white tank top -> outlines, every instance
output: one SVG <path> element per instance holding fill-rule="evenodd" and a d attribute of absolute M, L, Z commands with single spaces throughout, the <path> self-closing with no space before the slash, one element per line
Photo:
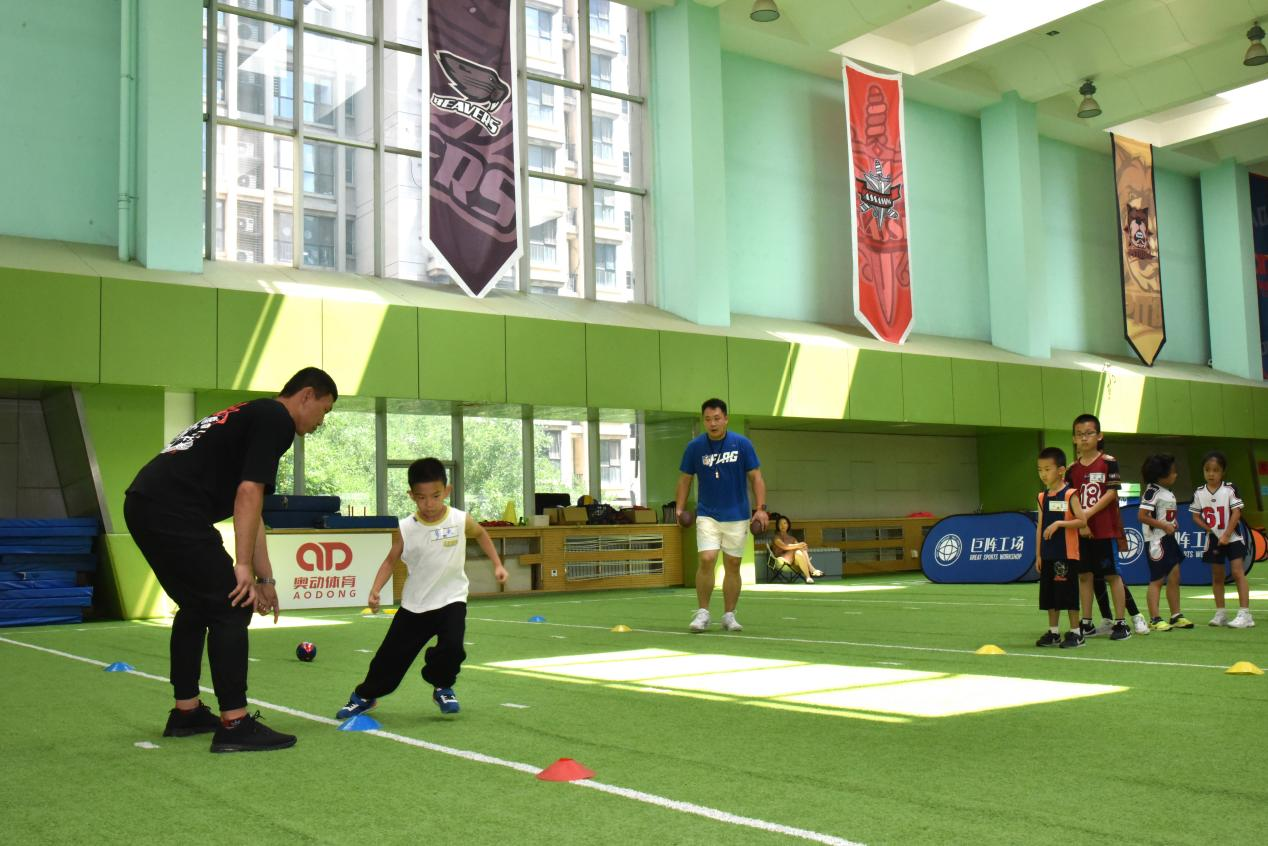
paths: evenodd
<path fill-rule="evenodd" d="M 425 523 L 415 514 L 400 520 L 399 525 L 403 544 L 402 559 L 409 571 L 400 600 L 401 607 L 411 612 L 418 613 L 437 609 L 456 602 L 466 602 L 470 583 L 465 572 L 466 541 L 465 530 L 467 516 L 466 512 L 448 506 L 445 515 L 436 523 Z"/>

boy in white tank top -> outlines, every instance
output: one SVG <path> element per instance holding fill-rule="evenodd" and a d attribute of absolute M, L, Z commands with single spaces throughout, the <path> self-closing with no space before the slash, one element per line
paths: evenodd
<path fill-rule="evenodd" d="M 444 503 L 452 491 L 443 464 L 433 457 L 414 461 L 408 471 L 409 492 L 418 512 L 400 520 L 400 529 L 375 578 L 367 603 L 377 612 L 382 588 L 391 577 L 395 561 L 403 560 L 409 572 L 395 617 L 371 663 L 365 679 L 354 689 L 347 704 L 336 713 L 342 720 L 373 709 L 378 699 L 395 691 L 423 647 L 435 636 L 438 642 L 425 651 L 421 677 L 434 688 L 433 699 L 444 714 L 458 713 L 460 705 L 452 689 L 466 655 L 463 649 L 468 581 L 465 571 L 466 541 L 474 538 L 494 566 L 494 577 L 502 585 L 508 576 L 487 532 L 467 514 Z"/>

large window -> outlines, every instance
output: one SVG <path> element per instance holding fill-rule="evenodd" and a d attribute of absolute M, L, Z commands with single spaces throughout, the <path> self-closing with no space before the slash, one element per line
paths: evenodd
<path fill-rule="evenodd" d="M 285 493 L 330 494 L 341 496 L 345 512 L 406 516 L 414 511 L 408 488 L 408 465 L 422 457 L 436 457 L 446 466 L 453 492 L 451 503 L 472 513 L 477 520 L 501 519 L 509 502 L 520 517 L 530 512 L 534 493 L 567 492 L 574 502 L 585 493 L 618 507 L 641 503 L 644 493 L 638 458 L 641 424 L 634 411 L 504 405 L 475 406 L 416 399 L 377 399 L 343 396 L 318 432 L 296 441 L 279 466 L 277 491 Z"/>
<path fill-rule="evenodd" d="M 436 285 L 452 285 L 446 265 L 429 252 L 423 232 L 429 168 L 424 160 L 430 62 L 424 61 L 426 5 L 422 0 L 205 0 L 203 106 L 208 127 L 205 164 L 206 256 L 215 259 L 336 269 Z M 645 13 L 608 0 L 514 0 L 523 42 L 516 75 L 519 210 L 534 238 L 522 247 L 522 259 L 497 282 L 499 288 L 577 297 L 647 301 L 642 227 L 603 233 L 602 241 L 620 237 L 617 273 L 633 286 L 600 286 L 594 258 L 596 211 L 608 227 L 611 203 L 596 194 L 617 192 L 616 215 L 631 211 L 638 222 L 645 197 L 645 106 L 643 75 Z M 219 210 L 245 227 L 223 226 Z M 547 240 L 546 222 L 555 224 L 554 238 Z"/>

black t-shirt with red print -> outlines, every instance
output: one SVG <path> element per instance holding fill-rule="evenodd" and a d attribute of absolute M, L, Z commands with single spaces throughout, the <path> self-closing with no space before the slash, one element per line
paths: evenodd
<path fill-rule="evenodd" d="M 235 497 L 240 483 L 246 481 L 264 484 L 266 495 L 274 490 L 279 460 L 291 446 L 295 435 L 295 425 L 285 406 L 275 399 L 259 399 L 232 406 L 202 419 L 179 434 L 164 450 L 141 469 L 127 491 L 149 500 L 165 510 L 217 522 L 232 516 Z"/>

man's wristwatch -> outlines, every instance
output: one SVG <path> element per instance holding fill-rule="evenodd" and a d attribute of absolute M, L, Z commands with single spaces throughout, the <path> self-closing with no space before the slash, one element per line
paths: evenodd
<path fill-rule="evenodd" d="M 276 586 L 276 580 L 271 577 L 266 578 L 256 577 L 256 583 L 262 585 L 269 585 Z"/>

